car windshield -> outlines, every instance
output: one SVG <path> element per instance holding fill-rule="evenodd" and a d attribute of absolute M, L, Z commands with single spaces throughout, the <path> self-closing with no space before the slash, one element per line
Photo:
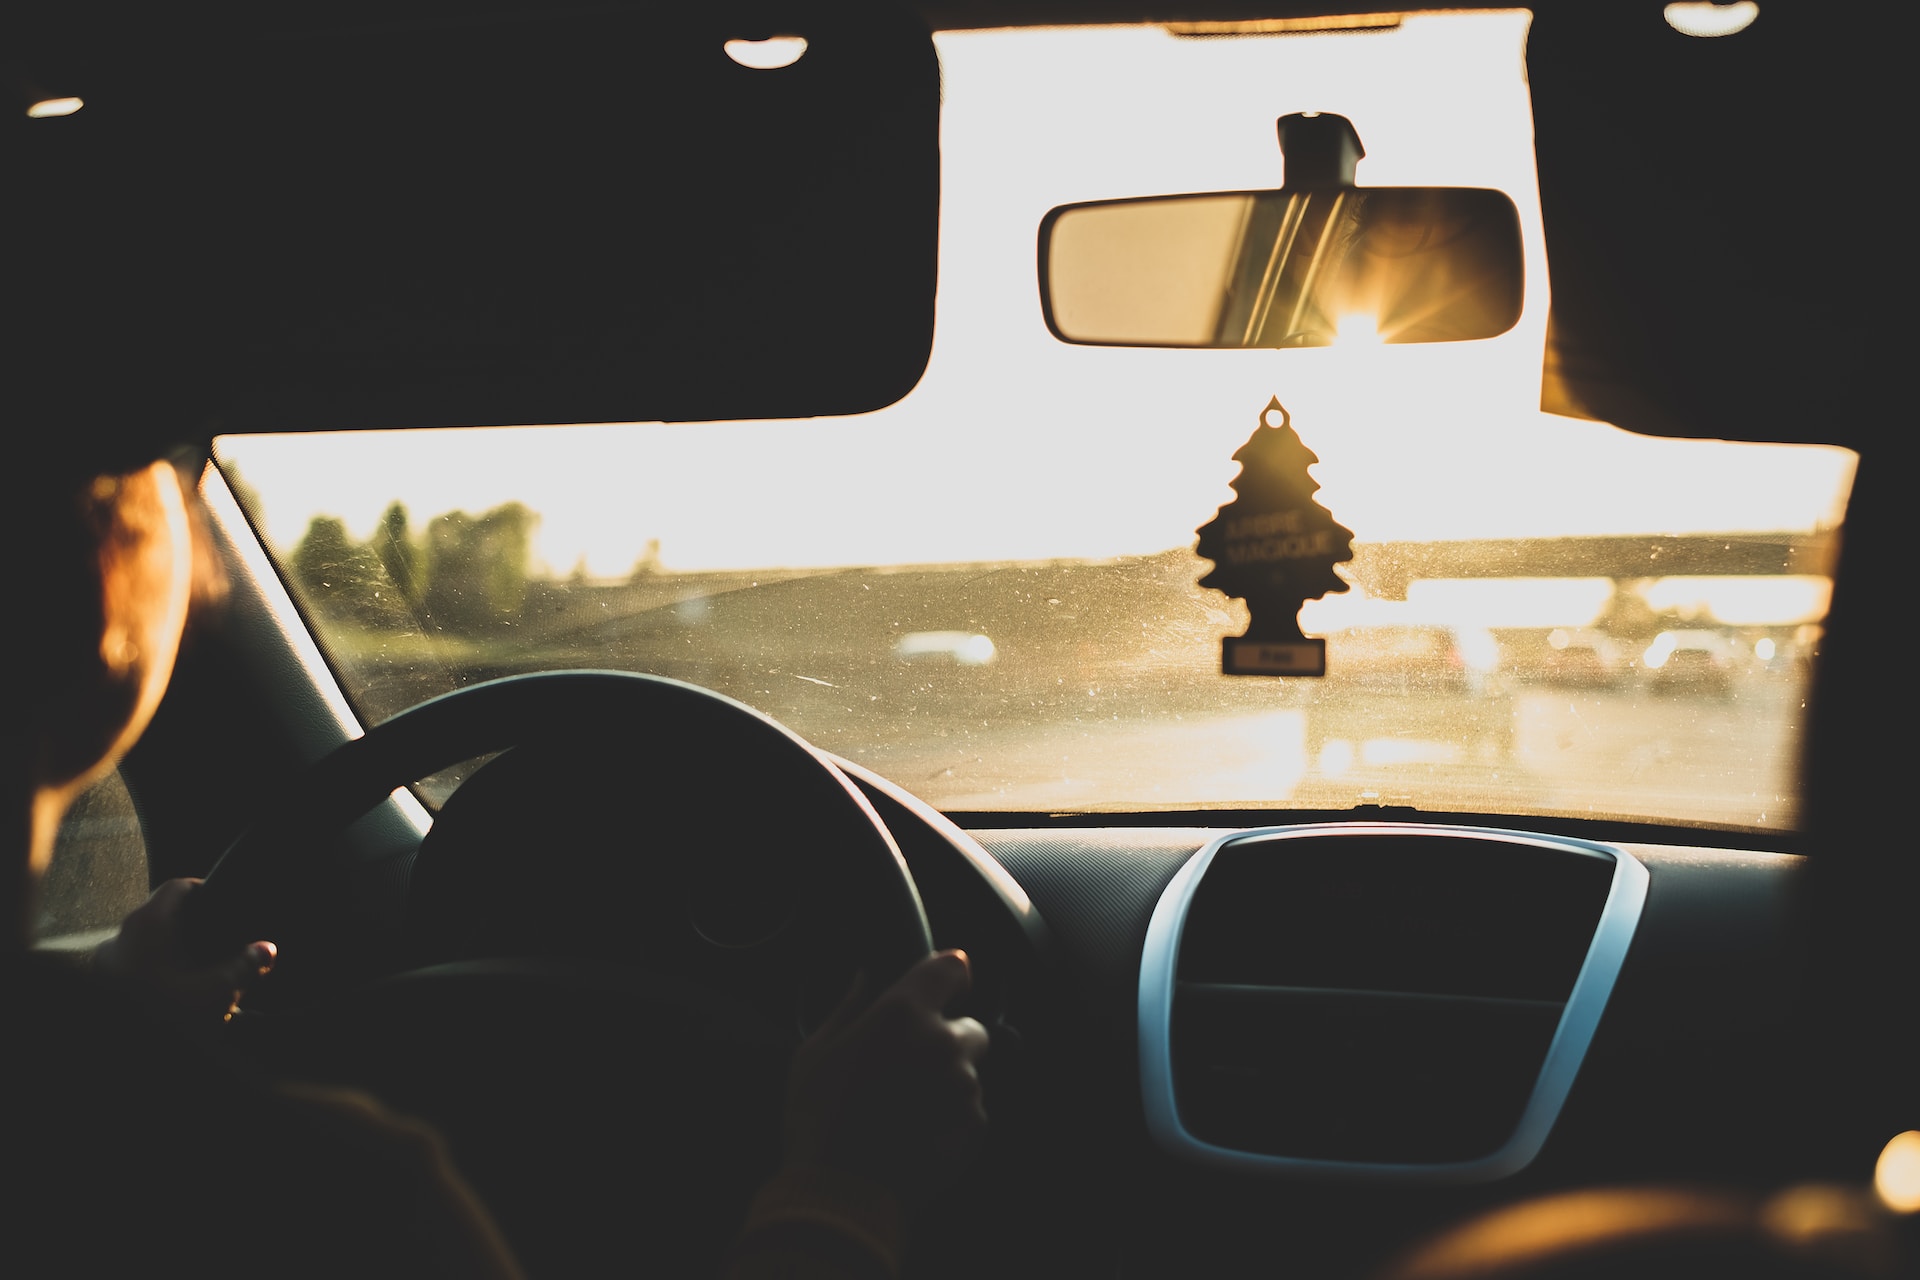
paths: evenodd
<path fill-rule="evenodd" d="M 514 671 L 593 666 L 687 679 L 740 699 L 947 810 L 1041 812 L 1407 805 L 1438 812 L 1625 818 L 1739 828 L 1793 828 L 1799 738 L 1854 455 L 1839 449 L 1655 439 L 1538 410 L 1548 293 L 1523 62 L 1526 13 L 1422 15 L 1364 34 L 1233 34 L 1139 26 L 942 33 L 942 223 L 937 339 L 924 380 L 896 406 L 847 419 L 224 437 L 216 452 L 362 716 L 374 722 L 437 692 Z M 1079 200 L 1281 185 L 1275 118 L 1301 110 L 1346 114 L 1364 141 L 1361 184 L 1498 187 L 1518 205 L 1529 254 L 1525 311 L 1516 329 L 1490 340 L 1418 346 L 1347 343 L 1305 350 L 1181 351 L 1070 347 L 1048 335 L 1036 290 L 1035 231 L 1050 207 Z M 1224 677 L 1220 641 L 1248 623 L 1243 603 L 1203 587 L 1194 532 L 1234 497 L 1235 456 L 1274 397 L 1316 458 L 1317 500 L 1356 537 L 1345 591 L 1305 604 L 1302 629 L 1328 641 L 1325 679 Z"/>

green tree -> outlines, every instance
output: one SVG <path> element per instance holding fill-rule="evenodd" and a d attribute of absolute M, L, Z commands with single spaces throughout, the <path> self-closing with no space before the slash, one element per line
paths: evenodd
<path fill-rule="evenodd" d="M 476 517 L 461 511 L 445 513 L 429 523 L 426 541 L 426 611 L 435 622 L 455 630 L 492 626 L 515 617 L 524 601 L 531 562 L 531 538 L 539 516 L 519 502 L 509 502 Z"/>
<path fill-rule="evenodd" d="M 289 562 L 296 585 L 312 603 L 334 598 L 346 588 L 348 578 L 355 571 L 357 550 L 343 521 L 335 516 L 316 515 L 293 550 Z"/>
<path fill-rule="evenodd" d="M 425 598 L 427 577 L 426 549 L 412 536 L 407 508 L 396 499 L 386 510 L 370 541 L 370 545 L 398 595 L 408 606 L 419 606 Z"/>
<path fill-rule="evenodd" d="M 354 542 L 341 518 L 322 515 L 314 517 L 288 559 L 294 587 L 307 605 L 331 620 L 387 629 L 409 625 L 410 617 L 406 604 L 390 578 L 373 541 L 363 544 Z"/>

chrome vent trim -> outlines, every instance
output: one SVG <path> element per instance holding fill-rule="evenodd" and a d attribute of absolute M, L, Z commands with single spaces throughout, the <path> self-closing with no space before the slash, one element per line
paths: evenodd
<path fill-rule="evenodd" d="M 1222 835 L 1197 851 L 1170 881 L 1156 905 L 1145 940 L 1139 985 L 1138 1032 L 1143 1101 L 1149 1133 L 1160 1147 L 1179 1158 L 1235 1172 L 1418 1184 L 1468 1184 L 1494 1181 L 1522 1170 L 1537 1156 L 1557 1120 L 1603 1014 L 1639 922 L 1650 876 L 1644 866 L 1628 852 L 1605 844 L 1555 836 L 1491 828 L 1389 823 L 1307 825 L 1258 829 Z M 1564 1008 L 1533 1089 L 1513 1133 L 1495 1152 L 1471 1160 L 1447 1163 L 1382 1163 L 1278 1156 L 1223 1147 L 1192 1136 L 1180 1121 L 1173 1079 L 1171 1029 L 1178 958 L 1189 906 L 1212 860 L 1226 846 L 1313 837 L 1366 835 L 1438 837 L 1525 845 L 1610 859 L 1615 870 L 1594 936 Z"/>

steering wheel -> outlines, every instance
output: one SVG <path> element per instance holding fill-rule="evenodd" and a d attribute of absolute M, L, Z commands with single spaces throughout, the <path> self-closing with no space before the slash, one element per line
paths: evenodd
<path fill-rule="evenodd" d="M 323 841 L 372 809 L 395 789 L 471 758 L 527 743 L 562 744 L 572 752 L 612 750 L 611 744 L 640 739 L 680 762 L 736 771 L 724 784 L 744 806 L 776 782 L 788 807 L 782 819 L 794 827 L 791 848 L 832 879 L 862 931 L 855 955 L 876 986 L 885 984 L 931 950 L 931 935 L 918 894 L 898 848 L 866 798 L 842 773 L 797 735 L 745 704 L 688 683 L 634 672 L 563 671 L 511 676 L 449 692 L 400 713 L 322 758 L 275 800 L 267 816 L 233 842 L 184 905 L 183 939 L 191 955 L 209 960 L 230 953 L 261 935 L 260 923 L 314 877 L 324 875 Z"/>
<path fill-rule="evenodd" d="M 436 1124 L 529 1265 L 591 1274 L 644 1212 L 654 1247 L 693 1266 L 725 1238 L 778 1131 L 780 1045 L 798 1040 L 790 989 L 742 1001 L 743 989 L 792 982 L 812 950 L 842 982 L 858 967 L 877 991 L 932 949 L 925 911 L 896 844 L 865 797 L 833 763 L 771 718 L 727 697 L 675 680 L 623 672 L 569 671 L 506 677 L 448 693 L 403 712 L 329 754 L 293 782 L 225 853 L 183 905 L 183 939 L 193 954 L 214 959 L 273 931 L 284 908 L 340 872 L 326 840 L 404 785 L 476 756 L 505 751 L 470 777 L 443 807 L 414 863 L 407 932 L 432 943 L 412 968 L 270 1023 L 274 1042 L 306 1076 L 360 1087 Z M 511 944 L 527 935 L 512 905 L 544 899 L 586 909 L 634 889 L 671 888 L 708 863 L 733 869 L 704 886 L 737 891 L 778 857 L 807 892 L 791 896 L 803 918 L 771 940 L 743 945 L 669 907 L 637 921 L 634 931 L 681 929 L 664 969 Z M 511 904 L 492 941 L 472 936 L 469 903 Z M 646 809 L 696 810 L 640 850 L 633 843 L 658 825 Z M 463 867 L 491 862 L 503 873 L 476 898 Z M 648 1160 L 672 1162 L 671 1194 L 645 1174 Z M 567 823 L 582 810 L 600 815 L 584 837 Z M 590 1179 L 567 1175 L 586 1158 L 600 1166 Z M 596 868 L 625 878 L 612 890 Z M 655 959 L 615 949 L 616 961 Z"/>

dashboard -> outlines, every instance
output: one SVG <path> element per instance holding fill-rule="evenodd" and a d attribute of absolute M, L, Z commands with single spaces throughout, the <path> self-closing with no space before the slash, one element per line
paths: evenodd
<path fill-rule="evenodd" d="M 973 1214 L 1001 1222 L 1039 1252 L 1034 1273 L 1230 1274 L 1275 1255 L 1316 1275 L 1363 1275 L 1427 1233 L 1473 1212 L 1561 1188 L 1620 1182 L 1772 1183 L 1805 1176 L 1806 1109 L 1778 1105 L 1804 1064 L 1802 954 L 1793 902 L 1806 859 L 1794 854 L 1419 823 L 1362 821 L 1269 827 L 1070 825 L 961 829 L 869 776 L 860 779 L 898 839 L 920 885 L 938 945 L 967 947 L 982 978 L 982 1014 L 996 1025 L 987 1078 L 998 1152 Z"/>

